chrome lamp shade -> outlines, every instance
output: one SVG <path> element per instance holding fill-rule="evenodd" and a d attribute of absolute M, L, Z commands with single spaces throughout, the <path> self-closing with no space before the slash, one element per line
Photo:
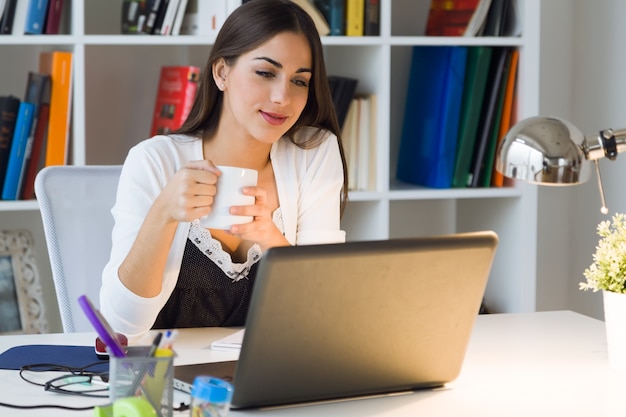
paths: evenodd
<path fill-rule="evenodd" d="M 595 165 L 602 204 L 601 211 L 606 215 L 607 211 L 598 160 L 605 157 L 613 161 L 620 152 L 626 152 L 626 129 L 615 130 L 611 129 L 600 130 L 597 136 L 586 136 L 577 128 L 567 121 L 556 118 L 535 116 L 521 121 L 513 126 L 498 145 L 495 168 L 505 176 L 531 183 L 546 185 L 555 185 L 578 184 L 587 181 L 591 175 L 591 160 Z"/>
<path fill-rule="evenodd" d="M 512 127 L 501 141 L 496 162 L 496 169 L 505 176 L 531 183 L 546 185 L 578 184 L 587 181 L 591 175 L 591 167 L 586 159 L 584 151 L 585 137 L 582 132 L 570 123 L 566 121 L 554 118 L 537 116 L 523 120 Z"/>

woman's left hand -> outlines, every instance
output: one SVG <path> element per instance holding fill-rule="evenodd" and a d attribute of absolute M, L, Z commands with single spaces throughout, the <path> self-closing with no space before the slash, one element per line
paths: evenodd
<path fill-rule="evenodd" d="M 273 209 L 268 204 L 267 193 L 264 188 L 257 186 L 242 187 L 242 194 L 255 197 L 255 204 L 244 206 L 232 206 L 229 212 L 234 215 L 253 216 L 253 220 L 251 223 L 231 225 L 230 232 L 244 240 L 252 241 L 258 244 L 262 250 L 277 246 L 288 246 L 289 243 L 273 222 Z"/>

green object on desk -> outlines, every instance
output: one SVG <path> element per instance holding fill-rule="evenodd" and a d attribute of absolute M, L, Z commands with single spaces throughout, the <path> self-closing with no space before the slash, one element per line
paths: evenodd
<path fill-rule="evenodd" d="M 147 417 L 158 416 L 155 410 L 146 399 L 137 397 L 130 397 L 117 400 L 112 404 L 104 406 L 98 406 L 94 407 L 93 417 Z"/>

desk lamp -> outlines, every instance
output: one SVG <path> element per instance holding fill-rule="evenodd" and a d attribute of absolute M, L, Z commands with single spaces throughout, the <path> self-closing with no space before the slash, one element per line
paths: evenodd
<path fill-rule="evenodd" d="M 562 185 L 579 184 L 588 180 L 591 175 L 591 160 L 595 165 L 602 206 L 600 211 L 604 214 L 608 213 L 599 169 L 598 160 L 604 157 L 614 160 L 619 152 L 626 152 L 626 129 L 615 130 L 611 129 L 600 130 L 597 136 L 591 135 L 586 136 L 577 128 L 567 121 L 552 117 L 535 116 L 520 121 L 509 130 L 499 145 L 496 157 L 496 170 L 508 177 L 532 183 L 546 185 Z"/>

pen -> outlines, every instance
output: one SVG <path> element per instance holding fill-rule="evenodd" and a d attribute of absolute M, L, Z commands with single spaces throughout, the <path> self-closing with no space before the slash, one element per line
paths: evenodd
<path fill-rule="evenodd" d="M 173 343 L 175 339 L 178 334 L 178 331 L 174 329 L 175 330 L 167 330 L 163 339 L 161 348 L 169 350 L 172 350 Z"/>
<path fill-rule="evenodd" d="M 155 353 L 161 342 L 162 338 L 162 334 L 160 331 L 155 337 L 151 345 L 148 353 L 148 357 L 154 357 Z"/>

